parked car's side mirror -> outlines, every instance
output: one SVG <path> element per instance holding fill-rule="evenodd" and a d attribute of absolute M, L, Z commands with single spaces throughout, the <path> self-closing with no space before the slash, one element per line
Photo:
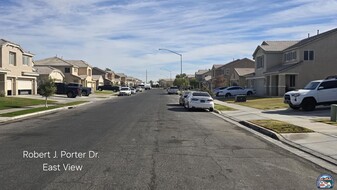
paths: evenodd
<path fill-rule="evenodd" d="M 319 85 L 318 90 L 323 90 L 324 88 L 324 86 L 320 86 Z"/>

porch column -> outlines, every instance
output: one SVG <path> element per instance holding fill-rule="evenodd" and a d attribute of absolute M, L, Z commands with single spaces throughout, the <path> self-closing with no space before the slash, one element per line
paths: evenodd
<path fill-rule="evenodd" d="M 278 78 L 278 94 L 276 95 L 281 96 L 283 96 L 285 94 L 286 82 L 286 78 L 285 74 L 280 74 Z"/>
<path fill-rule="evenodd" d="M 274 95 L 273 94 L 272 91 L 273 93 L 273 76 L 271 75 L 267 77 L 267 85 L 268 91 L 267 95 L 270 96 Z"/>

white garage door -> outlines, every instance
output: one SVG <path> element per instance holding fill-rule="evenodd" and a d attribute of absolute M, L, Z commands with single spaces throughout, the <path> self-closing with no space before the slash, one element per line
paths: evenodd
<path fill-rule="evenodd" d="M 12 85 L 13 87 L 12 83 L 12 80 L 7 80 L 7 90 L 12 90 Z"/>
<path fill-rule="evenodd" d="M 32 81 L 30 80 L 18 80 L 18 90 L 31 90 L 32 88 Z"/>

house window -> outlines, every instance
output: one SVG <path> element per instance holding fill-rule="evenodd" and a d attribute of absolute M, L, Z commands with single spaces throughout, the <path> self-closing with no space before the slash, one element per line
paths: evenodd
<path fill-rule="evenodd" d="M 314 51 L 304 51 L 304 60 L 314 60 Z"/>
<path fill-rule="evenodd" d="M 70 68 L 65 68 L 65 73 L 70 73 Z"/>
<path fill-rule="evenodd" d="M 284 61 L 287 62 L 291 61 L 296 60 L 297 56 L 296 51 L 292 51 L 294 52 L 288 52 L 284 54 Z"/>
<path fill-rule="evenodd" d="M 295 75 L 290 75 L 289 80 L 289 87 L 295 87 Z"/>
<path fill-rule="evenodd" d="M 25 55 L 23 55 L 23 65 L 27 65 L 28 67 L 29 63 L 29 57 Z"/>
<path fill-rule="evenodd" d="M 16 66 L 16 53 L 12 52 L 9 52 L 9 64 Z"/>
<path fill-rule="evenodd" d="M 92 76 L 92 72 L 91 69 L 88 69 L 88 76 Z"/>
<path fill-rule="evenodd" d="M 257 62 L 256 60 L 257 68 L 261 68 L 264 67 L 264 56 L 260 56 L 258 57 L 257 58 Z"/>
<path fill-rule="evenodd" d="M 228 76 L 230 73 L 230 69 L 228 68 L 226 68 L 224 72 L 224 74 Z"/>

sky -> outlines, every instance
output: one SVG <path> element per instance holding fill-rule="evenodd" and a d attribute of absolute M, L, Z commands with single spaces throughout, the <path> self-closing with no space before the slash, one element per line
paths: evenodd
<path fill-rule="evenodd" d="M 84 60 L 92 66 L 103 69 L 108 68 L 118 73 L 122 73 L 145 81 L 147 72 L 147 80 L 156 81 L 161 78 L 173 78 L 181 72 L 180 56 L 167 50 L 175 52 L 182 55 L 182 73 L 193 74 L 200 69 L 210 69 L 213 64 L 225 64 L 236 59 L 248 58 L 253 59 L 252 55 L 257 46 L 267 40 L 302 40 L 309 35 L 317 35 L 317 29 L 321 33 L 336 28 L 337 24 L 337 0 L 0 0 L 0 38 L 19 44 L 25 50 L 35 54 L 34 60 L 42 59 L 57 56 L 67 60 Z"/>

